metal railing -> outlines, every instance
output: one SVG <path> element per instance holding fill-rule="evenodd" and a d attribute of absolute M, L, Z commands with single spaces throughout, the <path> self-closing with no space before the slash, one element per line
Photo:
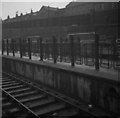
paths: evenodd
<path fill-rule="evenodd" d="M 19 38 L 19 40 L 15 39 L 4 39 L 2 42 L 2 53 L 4 56 L 5 52 L 6 52 L 8 56 L 10 52 L 11 54 L 12 52 L 13 56 L 16 56 L 16 53 L 20 55 L 21 59 L 24 56 L 29 57 L 29 59 L 32 59 L 32 56 L 35 56 L 40 58 L 40 61 L 46 61 L 44 60 L 53 61 L 53 63 L 61 62 L 66 63 L 71 63 L 71 66 L 80 65 L 90 66 L 95 67 L 96 70 L 99 70 L 100 67 L 104 68 L 108 68 L 108 69 L 112 68 L 114 69 L 118 69 L 118 66 L 120 66 L 120 52 L 119 48 L 120 44 L 119 45 L 119 40 L 116 40 L 114 36 L 112 40 L 102 40 L 100 39 L 98 34 L 92 33 L 79 33 L 77 34 L 69 34 L 67 38 L 60 37 L 59 40 L 57 37 L 53 36 L 52 38 L 46 39 L 42 37 L 38 36 L 39 37 L 29 37 L 25 39 Z"/>

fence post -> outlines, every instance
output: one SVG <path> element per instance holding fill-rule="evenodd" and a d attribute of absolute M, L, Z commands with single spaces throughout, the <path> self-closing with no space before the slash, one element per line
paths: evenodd
<path fill-rule="evenodd" d="M 5 46 L 4 39 L 2 39 L 2 55 L 4 55 Z"/>
<path fill-rule="evenodd" d="M 99 35 L 97 34 L 95 34 L 95 69 L 98 70 L 99 70 Z"/>
<path fill-rule="evenodd" d="M 60 41 L 60 62 L 62 62 L 63 54 L 63 38 L 61 36 Z"/>
<path fill-rule="evenodd" d="M 71 66 L 72 66 L 76 65 L 74 63 L 74 43 L 73 39 L 74 41 L 73 35 L 71 35 L 69 36 L 70 40 L 70 44 L 71 56 Z"/>
<path fill-rule="evenodd" d="M 120 38 L 118 38 L 120 37 L 116 38 L 116 55 L 117 57 L 116 62 L 116 66 L 119 71 L 120 67 Z"/>
<path fill-rule="evenodd" d="M 80 63 L 81 65 L 82 63 L 82 57 L 81 44 L 81 39 L 79 38 L 77 39 L 78 47 L 78 55 Z"/>
<path fill-rule="evenodd" d="M 53 53 L 54 63 L 58 62 L 57 61 L 57 52 L 56 41 L 57 41 L 55 36 L 53 36 Z"/>
<path fill-rule="evenodd" d="M 23 55 L 22 52 L 22 39 L 20 37 L 19 41 L 20 53 L 20 57 L 21 59 Z"/>
<path fill-rule="evenodd" d="M 8 39 L 6 40 L 7 42 L 7 55 L 9 55 L 9 50 L 8 43 Z"/>
<path fill-rule="evenodd" d="M 31 59 L 31 41 L 29 37 L 28 39 L 28 51 L 29 59 Z"/>
<path fill-rule="evenodd" d="M 13 56 L 15 56 L 14 47 L 14 39 L 12 39 L 12 46 Z"/>
<path fill-rule="evenodd" d="M 43 48 L 42 41 L 42 37 L 40 37 L 39 40 L 40 52 L 40 61 L 43 61 Z"/>

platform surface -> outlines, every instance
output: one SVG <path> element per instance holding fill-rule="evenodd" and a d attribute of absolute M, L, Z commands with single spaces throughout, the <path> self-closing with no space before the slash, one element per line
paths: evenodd
<path fill-rule="evenodd" d="M 58 62 L 55 64 L 54 65 L 53 60 L 49 60 L 45 59 L 47 60 L 44 59 L 43 61 L 39 61 L 40 59 L 39 57 L 33 56 L 32 55 L 32 60 L 29 60 L 29 57 L 27 57 L 23 56 L 22 60 L 25 61 L 38 64 L 38 65 L 40 64 L 48 66 L 53 67 L 60 69 L 62 69 L 76 72 L 89 75 L 94 76 L 96 76 L 102 78 L 113 80 L 118 81 L 120 82 L 120 70 L 110 69 L 100 67 L 100 69 L 99 70 L 95 70 L 95 67 L 93 66 L 80 65 L 76 64 L 75 65 L 73 68 L 71 65 L 71 63 L 62 62 Z M 4 56 L 13 59 L 11 58 L 15 59 L 19 60 L 19 59 L 21 60 L 19 53 L 18 55 L 17 53 L 15 57 L 12 56 L 12 52 L 11 54 L 8 55 L 10 56 L 6 56 L 6 53 Z"/>

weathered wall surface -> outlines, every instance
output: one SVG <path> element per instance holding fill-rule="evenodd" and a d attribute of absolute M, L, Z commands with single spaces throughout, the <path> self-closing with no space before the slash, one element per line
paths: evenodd
<path fill-rule="evenodd" d="M 28 79 L 32 79 L 40 83 L 58 91 L 67 95 L 73 97 L 78 100 L 81 100 L 87 103 L 90 103 L 103 108 L 107 110 L 115 113 L 119 113 L 120 109 L 120 82 L 113 80 L 108 79 L 94 74 L 92 75 L 84 72 L 84 73 L 76 71 L 72 67 L 71 69 L 59 66 L 56 64 L 47 64 L 42 62 L 38 62 L 26 59 L 22 59 L 9 57 L 4 56 L 3 59 L 3 70 L 13 72 L 24 76 L 28 78 Z"/>

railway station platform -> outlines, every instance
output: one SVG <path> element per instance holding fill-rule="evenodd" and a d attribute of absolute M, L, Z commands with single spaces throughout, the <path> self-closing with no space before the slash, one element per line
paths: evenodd
<path fill-rule="evenodd" d="M 100 2 L 81 3 L 77 2 L 71 2 L 64 8 L 55 8 L 44 6 L 38 11 L 34 12 L 31 9 L 31 13 L 25 14 L 25 15 L 21 13 L 20 17 L 16 12 L 16 17 L 12 18 L 8 16 L 8 18 L 2 21 L 2 36 L 1 41 L 2 47 L 0 53 L 0 58 L 2 58 L 2 62 L 0 62 L 2 78 L 0 74 L 0 91 L 1 89 L 3 93 L 3 97 L 1 99 L 7 99 L 5 103 L 2 107 L 12 104 L 14 100 L 8 99 L 8 96 L 16 99 L 18 104 L 12 109 L 11 106 L 5 108 L 6 113 L 3 110 L 3 114 L 6 114 L 9 110 L 14 110 L 21 111 L 20 105 L 22 102 L 25 109 L 25 114 L 22 112 L 25 115 L 30 115 L 31 113 L 35 115 L 40 116 L 40 118 L 47 118 L 52 115 L 52 117 L 58 114 L 65 114 L 77 116 L 81 117 L 88 116 L 99 116 L 97 117 L 118 116 L 114 118 L 120 118 L 120 36 L 118 33 L 119 26 L 118 21 L 118 17 L 119 5 L 115 2 L 108 3 Z M 49 94 L 48 93 L 54 94 L 54 97 Z M 43 100 L 41 103 L 41 95 Z M 41 88 L 43 92 L 39 91 Z M 69 108 L 69 114 L 67 108 Z M 26 114 L 26 110 L 29 112 Z M 35 87 L 39 87 L 39 89 Z"/>
<path fill-rule="evenodd" d="M 97 106 L 98 108 L 106 110 L 113 113 L 118 114 L 120 109 L 120 83 L 119 74 L 120 74 L 119 70 L 107 69 L 101 69 L 98 71 L 91 67 L 82 65 L 75 65 L 75 67 L 70 66 L 70 63 L 61 63 L 57 62 L 57 64 L 53 64 L 52 61 L 46 61 L 48 60 L 40 61 L 36 61 L 40 59 L 36 57 L 32 57 L 32 61 L 26 57 L 27 58 L 18 58 L 19 56 L 14 57 L 12 56 L 13 55 L 9 56 L 4 55 L 3 57 L 2 55 L 2 62 L 3 62 L 2 66 L 3 70 L 8 72 L 10 73 L 14 73 L 18 75 L 22 76 L 30 80 L 40 84 L 46 86 L 51 89 L 65 95 L 70 97 L 78 101 L 81 101 L 87 104 L 92 104 L 93 106 Z"/>
<path fill-rule="evenodd" d="M 85 64 L 79 65 L 81 64 L 75 64 L 75 67 L 71 67 L 71 63 L 69 62 L 70 63 L 63 62 L 59 62 L 59 61 L 55 64 L 57 68 L 58 67 L 64 68 L 68 69 L 71 69 L 77 72 L 81 72 L 87 74 L 98 76 L 108 79 L 118 81 L 120 81 L 120 77 L 118 76 L 120 76 L 120 72 L 119 72 L 120 70 L 116 70 L 112 68 L 106 68 L 100 67 L 99 71 L 96 71 L 94 66 L 86 66 Z M 53 64 L 53 59 L 49 60 L 47 59 L 43 59 L 43 63 L 44 62 L 49 65 L 49 64 Z M 35 61 L 39 61 L 38 64 L 40 61 L 40 57 L 38 56 L 32 56 L 31 60 Z M 23 56 L 23 59 L 29 59 L 29 57 L 27 56 Z M 16 54 L 16 56 L 14 57 L 20 58 L 20 54 Z M 8 55 L 13 57 L 13 54 L 12 53 L 8 53 L 10 54 Z M 3 54 L 7 56 L 7 53 Z"/>

